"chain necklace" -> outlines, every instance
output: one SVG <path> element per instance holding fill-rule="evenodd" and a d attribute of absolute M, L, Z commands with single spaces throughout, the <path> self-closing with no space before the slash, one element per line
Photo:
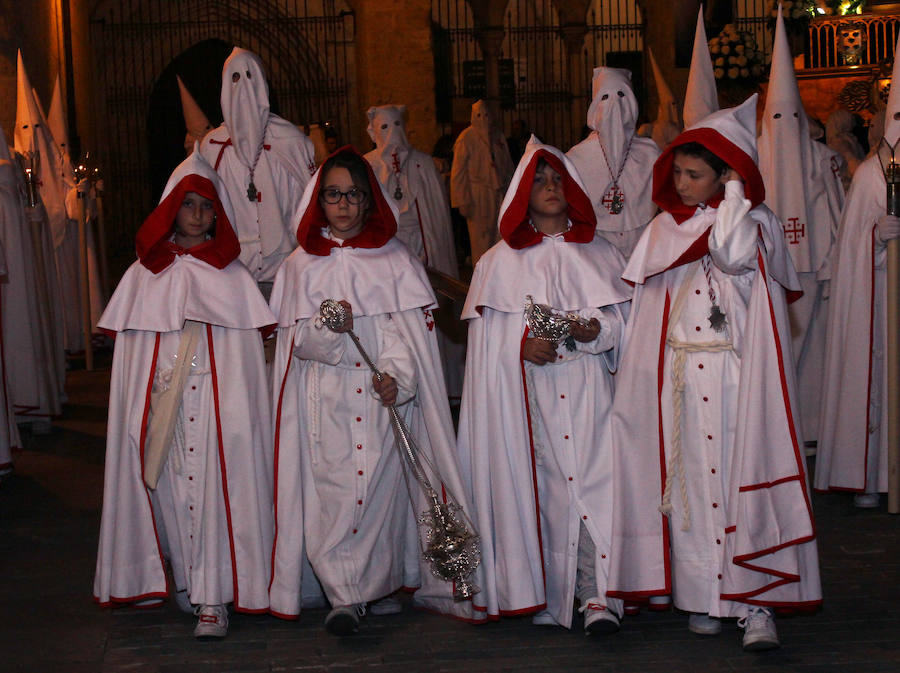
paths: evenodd
<path fill-rule="evenodd" d="M 254 159 L 249 171 L 249 184 L 247 190 L 247 195 L 248 201 L 253 202 L 257 201 L 258 196 L 258 192 L 254 182 L 254 174 L 265 144 L 265 139 L 271 115 L 267 119 L 254 158 Z"/>
<path fill-rule="evenodd" d="M 612 189 L 606 193 L 611 195 L 609 199 L 604 196 L 604 204 L 609 204 L 607 207 L 610 213 L 614 215 L 620 214 L 624 208 L 625 202 L 625 195 L 623 190 L 619 186 L 618 182 L 627 162 L 634 135 L 632 135 L 628 142 L 624 156 L 616 174 L 613 177 L 613 170 L 602 142 L 599 143 L 610 175 L 612 178 Z"/>

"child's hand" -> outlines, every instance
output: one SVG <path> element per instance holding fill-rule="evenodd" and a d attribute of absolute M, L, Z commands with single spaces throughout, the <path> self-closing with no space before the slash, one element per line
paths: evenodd
<path fill-rule="evenodd" d="M 398 386 L 396 380 L 388 374 L 382 374 L 383 379 L 379 382 L 377 376 L 373 375 L 373 387 L 375 391 L 381 398 L 383 406 L 390 406 L 396 403 L 398 392 Z"/>
<path fill-rule="evenodd" d="M 353 317 L 351 304 L 345 300 L 340 300 L 338 303 L 342 305 L 346 310 L 347 316 L 343 324 L 339 327 L 333 330 L 334 332 L 341 333 L 349 332 L 353 327 Z"/>
<path fill-rule="evenodd" d="M 585 326 L 574 322 L 570 325 L 570 334 L 576 341 L 584 343 L 590 342 L 596 339 L 600 332 L 601 328 L 599 321 L 595 318 L 591 318 L 589 324 Z"/>
<path fill-rule="evenodd" d="M 534 364 L 542 366 L 552 361 L 556 360 L 557 356 L 555 345 L 551 342 L 544 339 L 530 338 L 525 340 L 522 350 L 522 358 Z"/>

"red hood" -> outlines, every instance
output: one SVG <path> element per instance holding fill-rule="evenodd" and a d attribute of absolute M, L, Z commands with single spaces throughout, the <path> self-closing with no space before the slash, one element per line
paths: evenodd
<path fill-rule="evenodd" d="M 563 190 L 568 206 L 568 217 L 573 225 L 564 235 L 564 240 L 579 243 L 587 243 L 593 239 L 596 225 L 596 217 L 590 199 L 565 167 L 564 163 L 559 157 L 544 149 L 539 149 L 532 153 L 518 183 L 511 185 L 509 189 L 515 189 L 514 196 L 500 215 L 499 226 L 501 235 L 511 248 L 522 249 L 539 243 L 543 235 L 531 226 L 528 213 L 530 197 L 538 160 L 542 158 L 563 178 Z"/>
<path fill-rule="evenodd" d="M 396 219 L 368 162 L 363 159 L 369 180 L 369 191 L 373 204 L 360 234 L 343 242 L 343 247 L 370 248 L 378 248 L 383 246 L 396 234 L 397 224 Z M 301 217 L 297 231 L 297 239 L 300 246 L 308 253 L 321 256 L 328 256 L 332 248 L 338 247 L 338 243 L 323 236 L 322 229 L 328 225 L 318 197 L 323 177 L 321 167 L 315 176 L 314 184 L 307 194 L 309 198 L 308 204 Z M 342 153 L 350 153 L 363 158 L 352 146 L 348 145 L 335 151 L 329 158 Z"/>
<path fill-rule="evenodd" d="M 724 160 L 741 175 L 745 183 L 745 194 L 753 209 L 764 202 L 765 196 L 764 184 L 757 165 L 749 155 L 716 130 L 708 127 L 699 127 L 681 133 L 663 152 L 654 164 L 652 199 L 659 207 L 668 212 L 680 223 L 691 217 L 696 212 L 696 207 L 683 204 L 675 189 L 673 177 L 673 165 L 675 149 L 681 145 L 692 142 L 699 143 Z M 723 197 L 721 193 L 709 201 L 709 205 L 717 207 Z"/>
<path fill-rule="evenodd" d="M 239 257 L 240 245 L 227 214 L 211 180 L 193 172 L 183 178 L 147 217 L 137 232 L 136 239 L 137 254 L 141 264 L 155 274 L 159 273 L 171 264 L 176 255 L 189 254 L 220 270 Z M 214 238 L 188 249 L 183 248 L 170 241 L 174 228 L 175 217 L 188 192 L 194 192 L 213 202 L 216 218 Z"/>

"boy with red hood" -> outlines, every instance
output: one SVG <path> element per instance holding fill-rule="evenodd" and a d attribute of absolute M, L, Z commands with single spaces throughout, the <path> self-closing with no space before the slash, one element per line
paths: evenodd
<path fill-rule="evenodd" d="M 500 240 L 477 263 L 462 317 L 469 321 L 468 353 L 458 440 L 460 460 L 470 482 L 481 537 L 485 584 L 474 600 L 490 616 L 532 614 L 534 624 L 571 627 L 574 598 L 579 597 L 586 633 L 617 632 L 623 604 L 606 596 L 612 497 L 611 453 L 606 432 L 620 337 L 630 289 L 618 279 L 625 262 L 616 248 L 595 233 L 596 220 L 590 198 L 571 161 L 563 153 L 532 138 L 518 166 L 499 213 Z M 573 324 L 566 344 L 535 337 L 523 312 L 529 295 L 534 302 L 579 315 L 582 324 Z"/>
<path fill-rule="evenodd" d="M 808 492 L 802 443 L 797 433 L 785 292 L 799 288 L 779 223 L 764 205 L 764 186 L 756 163 L 756 94 L 739 107 L 715 112 L 678 136 L 654 165 L 654 201 L 664 210 L 648 225 L 622 277 L 636 285 L 611 422 L 617 480 L 610 594 L 630 600 L 672 594 L 675 606 L 691 613 L 689 627 L 695 633 L 711 635 L 721 631 L 720 617 L 738 617 L 744 630 L 743 648 L 755 651 L 779 646 L 772 608 L 812 608 L 821 602 L 813 517 Z"/>
<path fill-rule="evenodd" d="M 257 613 L 268 610 L 269 555 L 272 543 L 270 410 L 260 330 L 273 327 L 275 320 L 247 269 L 238 259 L 240 248 L 233 227 L 233 212 L 222 182 L 196 150 L 172 173 L 157 207 L 137 232 L 138 260 L 126 271 L 98 325 L 116 336 L 111 379 L 103 507 L 94 588 L 95 601 L 105 606 L 120 603 L 155 605 L 174 591 L 179 608 L 199 615 L 195 636 L 202 639 L 225 637 L 228 624 L 226 604 L 233 603 L 235 611 Z M 167 580 L 165 561 L 170 562 L 174 587 Z"/>

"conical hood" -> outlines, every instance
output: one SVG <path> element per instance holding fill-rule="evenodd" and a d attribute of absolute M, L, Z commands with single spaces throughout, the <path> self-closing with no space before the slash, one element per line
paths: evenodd
<path fill-rule="evenodd" d="M 17 60 L 17 97 L 16 120 L 14 136 L 15 149 L 21 153 L 32 152 L 37 149 L 34 145 L 34 136 L 35 124 L 39 127 L 42 123 L 43 115 L 38 104 L 26 70 L 20 49 Z"/>
<path fill-rule="evenodd" d="M 592 100 L 587 113 L 588 126 L 596 132 L 604 153 L 611 175 L 615 177 L 626 158 L 628 149 L 635 131 L 638 114 L 638 104 L 631 85 L 631 72 L 625 69 L 598 67 L 593 70 L 592 87 Z"/>
<path fill-rule="evenodd" d="M 254 166 L 258 151 L 264 139 L 270 115 L 269 90 L 261 60 L 255 53 L 235 47 L 223 66 L 221 95 L 220 99 L 224 122 L 236 153 L 240 160 L 247 168 Z"/>
<path fill-rule="evenodd" d="M 209 121 L 184 84 L 179 75 L 176 75 L 181 100 L 182 108 L 187 134 L 185 140 L 185 145 L 186 149 L 190 149 L 193 145 L 195 141 L 200 141 L 212 127 Z"/>
<path fill-rule="evenodd" d="M 897 49 L 900 48 L 900 35 L 899 34 L 897 44 L 895 47 L 895 55 L 891 80 L 891 87 L 885 114 L 884 139 L 892 145 L 896 144 L 900 138 L 900 58 L 896 55 L 900 55 Z"/>
<path fill-rule="evenodd" d="M 59 75 L 57 75 L 52 96 L 48 119 L 50 131 L 61 151 L 67 153 L 69 142 L 67 120 L 61 93 L 61 87 Z"/>
<path fill-rule="evenodd" d="M 719 109 L 714 72 L 705 29 L 703 15 L 703 6 L 699 11 L 693 47 L 690 71 L 685 96 L 683 111 L 683 119 L 685 128 L 692 126 L 701 120 Z"/>

